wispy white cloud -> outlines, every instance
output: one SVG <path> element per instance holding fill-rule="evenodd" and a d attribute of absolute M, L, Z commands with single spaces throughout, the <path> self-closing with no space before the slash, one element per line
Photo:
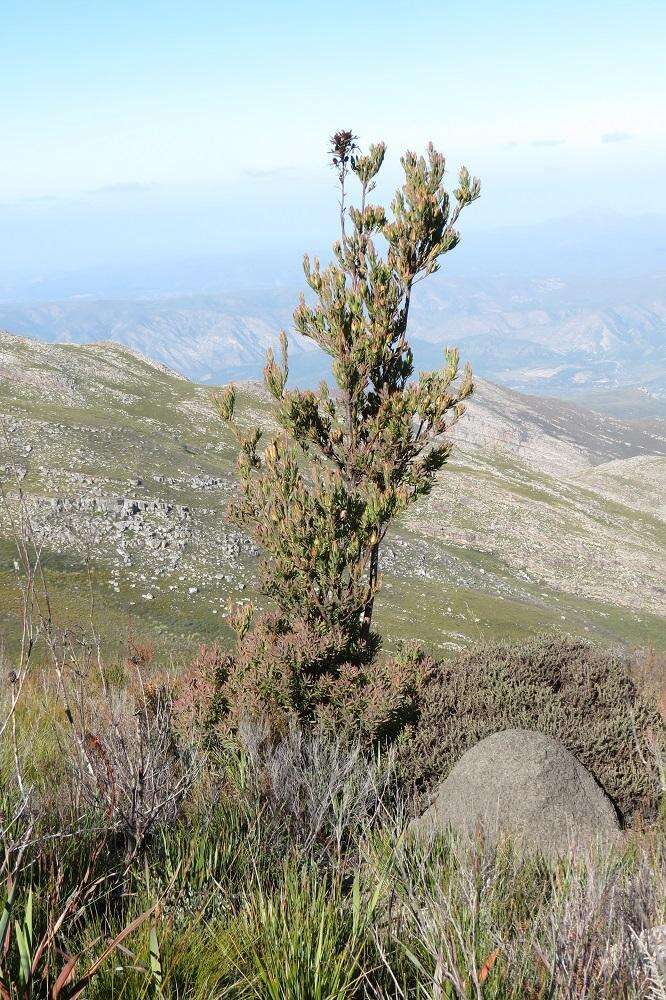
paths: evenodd
<path fill-rule="evenodd" d="M 88 191 L 89 194 L 111 194 L 140 193 L 153 190 L 159 186 L 153 182 L 145 182 L 127 181 L 125 182 L 119 182 L 99 187 Z"/>
<path fill-rule="evenodd" d="M 631 133 L 623 131 L 615 131 L 606 133 L 601 136 L 601 142 L 606 144 L 611 143 L 615 143 L 627 141 L 633 139 L 634 135 Z"/>
<path fill-rule="evenodd" d="M 281 166 L 281 167 L 261 169 L 259 168 L 247 168 L 243 170 L 243 174 L 248 177 L 256 180 L 271 179 L 291 172 L 295 168 L 288 166 Z"/>

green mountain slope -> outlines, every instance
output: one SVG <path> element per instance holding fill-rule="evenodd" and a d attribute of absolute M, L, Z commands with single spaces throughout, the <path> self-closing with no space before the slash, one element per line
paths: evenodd
<path fill-rule="evenodd" d="M 256 592 L 256 554 L 248 540 L 228 524 L 223 511 L 235 487 L 233 442 L 212 411 L 209 391 L 115 344 L 51 345 L 1 334 L 0 339 L 0 415 L 3 429 L 0 458 L 6 499 L 0 511 L 0 621 L 5 649 L 18 642 L 20 605 L 14 568 L 14 534 L 21 489 L 36 537 L 40 538 L 50 591 L 60 620 L 77 624 L 88 617 L 92 593 L 98 626 L 111 646 L 124 642 L 128 626 L 174 654 L 204 640 L 229 638 L 223 617 L 229 600 Z M 663 502 L 666 479 L 666 437 L 657 421 L 647 429 L 593 414 L 561 401 L 528 397 L 481 382 L 467 417 L 461 421 L 458 448 L 433 491 L 396 530 L 387 542 L 378 617 L 389 642 L 414 638 L 442 651 L 483 634 L 523 634 L 544 629 L 559 629 L 630 644 L 666 644 L 666 531 Z M 271 409 L 261 385 L 246 383 L 239 392 L 239 418 L 271 428 Z"/>

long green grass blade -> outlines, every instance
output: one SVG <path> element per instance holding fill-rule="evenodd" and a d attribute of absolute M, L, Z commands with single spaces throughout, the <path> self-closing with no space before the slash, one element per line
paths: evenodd
<path fill-rule="evenodd" d="M 152 923 L 150 930 L 149 941 L 150 963 L 152 977 L 157 986 L 161 987 L 163 980 L 163 974 L 159 944 L 155 923 Z"/>

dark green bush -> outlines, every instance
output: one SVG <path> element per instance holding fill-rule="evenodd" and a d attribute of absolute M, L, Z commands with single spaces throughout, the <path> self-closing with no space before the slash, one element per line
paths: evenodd
<path fill-rule="evenodd" d="M 445 777 L 464 751 L 494 732 L 509 728 L 534 729 L 561 740 L 594 775 L 626 819 L 653 818 L 659 806 L 660 786 L 657 764 L 651 754 L 664 743 L 664 727 L 655 703 L 637 688 L 627 658 L 571 637 L 542 636 L 519 643 L 499 642 L 478 643 L 447 661 L 436 663 L 423 658 L 424 676 L 417 724 L 403 734 L 398 746 L 404 774 L 424 788 Z"/>

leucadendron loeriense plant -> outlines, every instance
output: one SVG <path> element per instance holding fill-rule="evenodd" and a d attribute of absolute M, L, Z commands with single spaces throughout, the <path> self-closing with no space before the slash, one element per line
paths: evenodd
<path fill-rule="evenodd" d="M 340 188 L 340 236 L 333 246 L 333 262 L 323 269 L 317 259 L 304 258 L 304 272 L 312 297 L 302 298 L 294 313 L 295 330 L 322 348 L 330 357 L 334 388 L 322 382 L 317 391 L 288 388 L 287 336 L 281 333 L 282 361 L 269 352 L 263 377 L 277 404 L 277 419 L 283 431 L 262 450 L 260 429 L 242 430 L 234 420 L 235 389 L 232 385 L 215 396 L 221 418 L 234 429 L 239 445 L 240 497 L 231 510 L 233 518 L 263 548 L 263 587 L 289 621 L 301 620 L 310 628 L 339 635 L 337 660 L 369 661 L 378 645 L 372 627 L 374 602 L 379 586 L 379 551 L 390 523 L 427 492 L 451 452 L 450 429 L 462 414 L 474 384 L 468 364 L 461 373 L 458 350 L 446 350 L 442 369 L 414 377 L 413 354 L 406 335 L 414 286 L 438 270 L 442 256 L 454 249 L 460 238 L 456 225 L 463 210 L 480 195 L 480 182 L 463 167 L 451 198 L 445 187 L 445 157 L 430 144 L 424 157 L 408 151 L 401 160 L 405 176 L 388 209 L 368 201 L 385 156 L 384 143 L 374 144 L 363 155 L 351 131 L 340 131 L 332 138 L 331 153 Z M 353 178 L 358 195 L 355 205 L 348 201 L 348 185 Z"/>

